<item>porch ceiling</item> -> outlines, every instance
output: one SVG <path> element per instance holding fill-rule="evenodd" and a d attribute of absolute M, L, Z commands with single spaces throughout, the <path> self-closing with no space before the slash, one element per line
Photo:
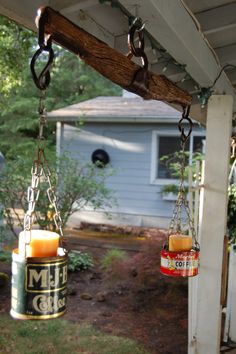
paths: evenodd
<path fill-rule="evenodd" d="M 125 0 L 113 1 L 113 7 L 110 1 L 88 0 L 20 0 L 0 0 L 0 13 L 9 17 L 31 29 L 36 30 L 34 19 L 38 7 L 48 5 L 62 13 L 72 21 L 123 53 L 127 52 L 126 38 L 129 24 L 126 14 L 141 17 L 146 23 L 145 29 L 146 33 L 146 52 L 149 58 L 150 70 L 161 73 L 165 70 L 165 75 L 192 94 L 194 98 L 192 114 L 196 119 L 202 122 L 205 120 L 205 112 L 200 107 L 197 97 L 199 87 L 208 87 L 212 85 L 223 64 L 236 64 L 236 1 L 224 0 L 154 0 Z M 235 104 L 234 111 L 236 112 L 235 90 L 236 82 L 236 68 L 227 68 L 215 85 L 216 93 L 225 93 L 233 95 Z M 157 49 L 165 48 L 164 54 Z"/>

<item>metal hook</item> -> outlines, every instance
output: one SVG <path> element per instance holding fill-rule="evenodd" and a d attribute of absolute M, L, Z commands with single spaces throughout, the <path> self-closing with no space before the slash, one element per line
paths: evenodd
<path fill-rule="evenodd" d="M 39 49 L 36 51 L 31 60 L 30 67 L 33 79 L 36 86 L 41 90 L 46 90 L 50 82 L 50 73 L 49 71 L 54 59 L 54 52 L 52 48 L 52 38 L 50 35 L 49 37 L 45 35 L 45 24 L 47 19 L 46 15 L 39 17 L 38 24 L 39 31 L 38 32 L 38 41 Z M 47 62 L 45 66 L 39 75 L 36 74 L 35 67 L 36 62 L 38 58 L 44 51 L 48 52 L 48 58 Z"/>
<path fill-rule="evenodd" d="M 191 134 L 193 125 L 192 121 L 189 117 L 190 110 L 190 106 L 186 106 L 182 108 L 184 109 L 183 110 L 182 117 L 179 122 L 178 124 L 178 128 L 181 134 L 181 136 L 180 136 L 182 144 L 185 145 L 185 144 L 189 138 Z M 185 119 L 189 124 L 189 129 L 187 133 L 185 133 L 185 129 L 183 125 L 184 121 Z"/>
<path fill-rule="evenodd" d="M 49 86 L 50 80 L 50 73 L 49 71 L 54 59 L 54 52 L 52 48 L 47 46 L 43 48 L 42 47 L 37 50 L 33 56 L 31 60 L 30 67 L 33 79 L 35 84 L 40 90 L 44 90 Z M 45 50 L 49 53 L 48 58 L 48 60 L 45 66 L 39 75 L 36 74 L 35 67 L 36 62 L 38 58 Z"/>

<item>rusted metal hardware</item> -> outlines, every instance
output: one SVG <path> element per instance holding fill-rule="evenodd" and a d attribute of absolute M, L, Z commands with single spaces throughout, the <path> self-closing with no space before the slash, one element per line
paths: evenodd
<path fill-rule="evenodd" d="M 133 56 L 141 58 L 142 63 L 142 67 L 137 70 L 130 85 L 126 88 L 129 90 L 142 96 L 146 95 L 149 89 L 148 70 L 148 59 L 146 55 L 144 50 L 145 46 L 144 38 L 144 34 L 143 30 L 145 25 L 140 18 L 135 18 L 129 30 L 128 35 L 128 45 L 130 52 L 126 55 L 130 60 Z M 136 33 L 138 37 L 138 46 L 135 45 L 135 37 Z"/>
<path fill-rule="evenodd" d="M 47 18 L 46 16 L 43 16 L 38 19 L 38 25 L 39 29 L 38 34 L 38 41 L 39 49 L 36 51 L 31 60 L 30 67 L 32 75 L 34 82 L 38 89 L 42 90 L 46 90 L 50 83 L 50 69 L 54 59 L 54 52 L 52 48 L 52 40 L 51 36 L 46 35 L 45 30 L 45 25 Z M 48 58 L 47 62 L 41 72 L 37 75 L 35 67 L 38 59 L 40 55 L 45 52 L 49 53 L 48 54 Z"/>
<path fill-rule="evenodd" d="M 183 110 L 182 117 L 179 122 L 178 124 L 178 128 L 181 134 L 180 138 L 183 145 L 184 144 L 188 141 L 188 140 L 191 134 L 193 125 L 192 121 L 189 117 L 190 110 L 190 106 L 185 106 L 187 107 L 183 107 Z M 189 124 L 189 129 L 186 135 L 184 125 L 186 122 L 184 121 L 187 121 L 188 126 Z"/>

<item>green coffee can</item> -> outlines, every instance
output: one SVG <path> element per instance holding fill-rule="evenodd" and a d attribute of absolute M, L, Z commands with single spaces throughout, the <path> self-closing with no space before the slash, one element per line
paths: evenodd
<path fill-rule="evenodd" d="M 66 310 L 67 278 L 67 253 L 61 248 L 59 248 L 59 256 L 47 258 L 32 257 L 22 258 L 18 253 L 18 249 L 13 250 L 12 257 L 12 286 L 11 309 L 10 313 L 12 317 L 19 319 L 49 319 L 58 317 L 64 314 Z"/>

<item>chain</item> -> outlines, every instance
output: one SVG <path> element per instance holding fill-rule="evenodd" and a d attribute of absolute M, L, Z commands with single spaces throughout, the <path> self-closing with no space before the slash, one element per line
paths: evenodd
<path fill-rule="evenodd" d="M 130 51 L 129 52 L 127 56 L 130 60 L 133 56 L 138 57 L 140 57 L 142 61 L 143 68 L 146 69 L 148 68 L 148 60 L 146 55 L 144 51 L 145 44 L 144 41 L 144 34 L 143 30 L 146 24 L 141 22 L 143 21 L 138 17 L 136 17 L 133 22 L 129 30 L 128 35 L 128 46 Z M 135 37 L 134 39 L 136 32 L 138 36 L 138 46 L 135 45 Z"/>
<path fill-rule="evenodd" d="M 25 214 L 24 219 L 25 244 L 30 244 L 32 226 L 35 220 L 35 209 L 39 196 L 40 192 L 39 188 L 42 176 L 48 182 L 47 195 L 49 202 L 54 209 L 54 214 L 53 218 L 56 228 L 60 234 L 60 246 L 63 246 L 63 224 L 58 207 L 58 199 L 55 192 L 55 187 L 53 186 L 51 178 L 52 174 L 49 167 L 48 162 L 45 156 L 44 148 L 43 144 L 44 138 L 43 134 L 46 123 L 46 117 L 47 117 L 45 105 L 46 93 L 46 89 L 50 82 L 50 74 L 49 70 L 54 58 L 54 53 L 51 46 L 52 42 L 51 37 L 45 41 L 44 24 L 41 20 L 39 23 L 39 33 L 38 40 L 39 48 L 32 58 L 30 65 L 33 78 L 35 85 L 39 88 L 41 92 L 39 100 L 38 112 L 39 116 L 39 128 L 38 143 L 36 155 L 31 171 L 31 184 L 28 188 L 27 195 L 28 209 Z M 35 69 L 36 62 L 39 56 L 44 51 L 49 52 L 48 61 L 40 74 L 37 76 Z M 29 231 L 29 237 L 26 237 L 27 235 L 26 231 Z"/>
<path fill-rule="evenodd" d="M 173 232 L 180 233 L 182 232 L 182 209 L 184 208 L 186 213 L 189 230 L 190 230 L 194 241 L 194 245 L 195 249 L 199 249 L 199 245 L 197 241 L 195 228 L 189 205 L 186 195 L 184 183 L 185 177 L 184 175 L 186 166 L 186 157 L 185 150 L 186 144 L 191 134 L 192 130 L 192 122 L 188 115 L 189 115 L 190 107 L 184 107 L 182 117 L 178 125 L 179 130 L 181 134 L 180 136 L 182 151 L 181 149 L 180 172 L 180 179 L 177 199 L 175 205 L 172 217 L 169 226 L 168 235 L 173 234 Z M 189 125 L 189 129 L 186 134 L 183 124 L 185 119 Z"/>
<path fill-rule="evenodd" d="M 41 93 L 39 100 L 39 105 L 38 109 L 39 117 L 39 134 L 38 138 L 39 142 L 43 140 L 44 140 L 43 134 L 45 125 L 46 125 L 46 117 L 47 117 L 46 113 L 45 102 L 46 94 L 46 90 L 42 90 Z"/>
<path fill-rule="evenodd" d="M 145 24 L 143 24 L 141 19 L 137 17 L 134 20 L 129 30 L 128 35 L 128 42 L 129 52 L 127 56 L 130 60 L 133 56 L 141 58 L 142 63 L 142 67 L 139 68 L 134 74 L 132 81 L 129 86 L 126 87 L 127 90 L 135 93 L 143 97 L 147 95 L 149 88 L 148 62 L 148 59 L 145 53 L 144 49 L 145 45 L 144 40 L 144 33 L 143 31 Z M 134 35 L 137 34 L 138 42 L 137 47 L 135 44 L 136 40 Z"/>
<path fill-rule="evenodd" d="M 37 157 L 34 161 L 31 171 L 31 184 L 28 188 L 27 196 L 28 208 L 27 212 L 25 213 L 24 222 L 24 231 L 31 231 L 35 218 L 35 207 L 39 197 L 40 191 L 39 186 L 42 175 L 46 180 L 48 184 L 47 195 L 50 203 L 53 207 L 55 212 L 53 217 L 56 228 L 59 232 L 61 237 L 64 237 L 62 226 L 63 228 L 63 224 L 58 207 L 58 199 L 55 192 L 55 188 L 52 183 L 51 178 L 52 174 L 49 167 L 46 159 L 45 154 L 43 149 L 39 147 L 37 153 Z M 29 241 L 25 243 L 29 243 Z"/>

